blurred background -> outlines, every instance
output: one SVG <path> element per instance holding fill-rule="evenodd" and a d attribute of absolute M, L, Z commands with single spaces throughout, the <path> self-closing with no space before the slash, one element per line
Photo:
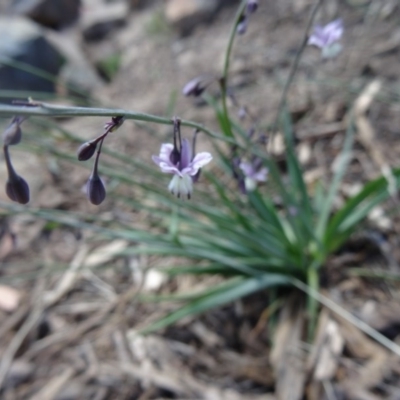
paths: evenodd
<path fill-rule="evenodd" d="M 140 210 L 140 201 L 151 203 L 152 199 L 120 173 L 129 172 L 136 183 L 147 179 L 127 170 L 122 156 L 153 168 L 150 156 L 158 153 L 160 144 L 171 138 L 171 127 L 127 121 L 106 143 L 108 151 L 105 179 L 110 196 L 99 208 L 87 203 L 84 190 L 90 166 L 75 161 L 76 147 L 102 133 L 107 118 L 89 117 L 55 119 L 32 118 L 23 123 L 24 143 L 11 151 L 15 169 L 30 182 L 31 200 L 28 213 L 12 205 L 3 188 L 8 176 L 3 161 L 0 166 L 0 345 L 3 358 L 0 368 L 0 398 L 5 400 L 144 399 L 400 399 L 397 381 L 400 373 L 399 361 L 350 326 L 336 328 L 343 342 L 326 364 L 317 389 L 288 392 L 278 386 L 287 381 L 270 361 L 270 333 L 265 325 L 269 315 L 262 296 L 255 295 L 143 338 L 137 335 L 137 329 L 171 310 L 172 305 L 137 302 L 135 297 L 139 287 L 150 294 L 176 290 L 191 291 L 206 287 L 210 282 L 191 277 L 169 280 L 158 272 L 143 274 L 150 267 L 175 265 L 183 260 L 121 254 L 130 244 L 122 238 L 101 239 L 83 223 L 119 224 L 125 227 L 151 229 L 152 217 Z M 0 103 L 29 98 L 67 105 L 100 106 L 138 111 L 168 117 L 175 115 L 219 130 L 214 111 L 201 100 L 183 97 L 181 90 L 190 79 L 203 74 L 220 74 L 229 34 L 239 1 L 229 0 L 1 0 L 0 5 Z M 380 173 L 379 159 L 371 155 L 377 147 L 386 164 L 398 166 L 400 114 L 400 5 L 398 0 L 325 0 L 314 21 L 323 25 L 339 17 L 344 21 L 343 50 L 337 58 L 323 61 L 318 48 L 306 47 L 287 101 L 295 127 L 298 153 L 310 188 L 330 174 L 332 161 L 342 147 L 346 112 L 368 83 L 377 79 L 382 89 L 368 112 L 374 136 L 356 143 L 354 159 L 343 186 L 344 196 Z M 228 88 L 254 115 L 266 131 L 275 118 L 282 90 L 305 31 L 313 0 L 260 0 L 258 12 L 251 16 L 246 33 L 236 38 Z M 399 333 L 399 297 L 392 282 L 370 280 L 347 274 L 340 268 L 359 263 L 376 266 L 389 263 L 396 273 L 400 257 L 398 243 L 399 221 L 395 213 L 382 208 L 371 221 L 376 240 L 373 246 L 362 238 L 349 251 L 349 259 L 332 258 L 333 274 L 327 279 L 329 290 L 341 304 L 395 341 Z M 294 382 L 305 380 L 301 367 L 287 375 Z M 199 137 L 199 150 L 213 148 L 205 135 Z M 148 179 L 162 189 L 169 183 L 153 176 Z M 17 347 L 9 360 L 3 357 L 10 343 Z M 279 159 L 283 152 L 278 140 L 274 145 L 274 155 Z M 209 92 L 218 97 L 218 85 L 209 87 Z M 9 119 L 0 119 L 1 131 L 8 125 Z M 41 307 L 36 299 L 46 294 Z M 133 199 L 131 204 L 120 200 L 124 197 Z M 58 212 L 51 222 L 50 213 Z"/>

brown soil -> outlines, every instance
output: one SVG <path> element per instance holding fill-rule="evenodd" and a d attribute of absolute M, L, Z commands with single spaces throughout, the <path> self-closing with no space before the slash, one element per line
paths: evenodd
<path fill-rule="evenodd" d="M 345 320 L 322 307 L 316 338 L 312 345 L 300 341 L 305 315 L 293 312 L 299 299 L 289 296 L 285 304 L 279 304 L 280 318 L 271 322 L 264 294 L 255 295 L 145 337 L 137 336 L 136 330 L 173 309 L 170 303 L 140 303 L 136 297 L 141 288 L 140 270 L 161 265 L 173 265 L 177 261 L 146 257 L 123 257 L 113 255 L 129 245 L 121 239 L 104 241 L 81 227 L 51 226 L 42 219 L 13 211 L 0 193 L 0 285 L 16 288 L 21 297 L 18 307 L 8 312 L 0 309 L 0 378 L 4 378 L 0 399 L 141 399 L 400 399 L 400 357 L 389 352 Z M 289 95 L 289 106 L 296 123 L 295 130 L 308 184 L 313 188 L 316 181 L 330 176 L 332 162 L 343 144 L 345 120 L 349 108 L 371 82 L 378 80 L 381 86 L 367 114 L 373 135 L 358 133 L 352 161 L 341 191 L 342 199 L 360 184 L 379 175 L 385 164 L 398 167 L 400 112 L 400 9 L 396 1 L 328 1 L 316 18 L 323 23 L 340 16 L 345 21 L 344 50 L 336 59 L 324 62 L 316 48 L 306 48 Z M 182 37 L 161 18 L 164 3 L 153 1 L 151 5 L 131 14 L 127 24 L 98 44 L 86 44 L 88 53 L 92 55 L 111 45 L 122 51 L 121 67 L 112 81 L 92 95 L 104 105 L 199 121 L 213 129 L 219 129 L 212 110 L 181 95 L 182 85 L 197 75 L 220 72 L 235 7 L 224 7 L 210 23 L 197 26 L 189 36 Z M 327 264 L 322 281 L 325 295 L 396 343 L 400 332 L 400 297 L 396 281 L 361 277 L 348 272 L 350 266 L 399 274 L 399 219 L 396 213 L 397 200 L 393 199 L 376 213 L 357 237 Z M 247 106 L 265 127 L 274 120 L 283 86 L 307 23 L 311 1 L 260 1 L 259 11 L 252 16 L 247 33 L 236 39 L 229 85 L 240 103 Z M 18 152 L 26 176 L 32 171 L 33 207 L 86 213 L 105 222 L 117 219 L 131 226 L 145 226 L 148 216 L 130 209 L 112 198 L 99 208 L 88 205 L 80 190 L 87 178 L 88 170 L 57 158 L 51 151 L 39 156 Z M 153 125 L 144 128 L 129 121 L 106 143 L 109 148 L 150 163 L 150 157 L 170 132 L 169 128 Z M 85 140 L 98 135 L 105 121 L 99 117 L 61 121 L 61 126 Z M 158 292 L 187 291 L 205 287 L 210 281 L 197 282 L 190 278 L 162 281 L 156 273 L 148 278 Z M 73 155 L 77 146 L 54 134 L 47 143 Z M 207 139 L 202 137 L 200 147 L 209 147 Z M 90 269 L 82 269 L 82 262 L 93 265 Z"/>

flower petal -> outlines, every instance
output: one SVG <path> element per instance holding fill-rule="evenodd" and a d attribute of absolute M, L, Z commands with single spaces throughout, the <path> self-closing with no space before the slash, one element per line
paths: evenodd
<path fill-rule="evenodd" d="M 180 171 L 184 175 L 186 175 L 193 176 L 197 174 L 200 169 L 201 168 L 212 160 L 212 157 L 210 153 L 206 152 L 202 152 L 202 153 L 197 154 L 195 158 L 193 160 L 187 167 Z"/>
<path fill-rule="evenodd" d="M 243 161 L 239 164 L 239 168 L 243 171 L 243 174 L 249 177 L 253 177 L 254 173 L 254 169 L 252 165 L 250 163 Z"/>
<path fill-rule="evenodd" d="M 190 144 L 190 143 L 187 139 L 183 139 L 182 142 L 181 155 L 180 170 L 182 170 L 189 166 L 192 156 L 192 150 Z"/>
<path fill-rule="evenodd" d="M 326 38 L 326 45 L 330 45 L 338 41 L 342 37 L 344 30 L 343 25 L 341 20 L 337 20 L 332 22 L 325 26 L 324 30 L 324 34 Z"/>
<path fill-rule="evenodd" d="M 307 45 L 315 45 L 316 47 L 323 48 L 325 44 L 325 42 L 318 36 L 313 34 L 313 35 L 310 36 L 307 43 L 309 44 Z"/>
<path fill-rule="evenodd" d="M 199 169 L 203 167 L 207 164 L 212 160 L 212 156 L 210 153 L 206 152 L 200 152 L 202 153 L 198 153 L 194 158 L 191 163 L 192 169 L 196 170 L 195 171 L 194 174 L 196 174 Z"/>
<path fill-rule="evenodd" d="M 257 186 L 257 184 L 256 180 L 250 177 L 246 177 L 245 180 L 245 188 L 247 192 L 250 192 L 255 190 Z"/>
<path fill-rule="evenodd" d="M 170 156 L 172 152 L 173 148 L 173 145 L 171 144 L 162 144 L 161 147 L 160 151 L 159 158 L 167 162 L 170 162 Z"/>
<path fill-rule="evenodd" d="M 268 169 L 264 167 L 253 175 L 253 179 L 259 182 L 265 182 L 267 179 L 268 173 Z"/>
<path fill-rule="evenodd" d="M 190 199 L 193 187 L 193 186 L 191 178 L 187 175 L 180 176 L 176 175 L 175 175 L 170 182 L 168 188 L 170 192 L 178 197 L 185 196 L 189 197 Z"/>

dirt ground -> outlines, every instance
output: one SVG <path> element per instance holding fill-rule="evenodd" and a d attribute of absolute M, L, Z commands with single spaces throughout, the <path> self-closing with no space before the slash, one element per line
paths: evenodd
<path fill-rule="evenodd" d="M 139 291 L 151 293 L 192 290 L 208 282 L 196 282 L 188 278 L 166 281 L 164 276 L 151 271 L 143 288 L 142 271 L 149 267 L 174 264 L 175 260 L 115 255 L 130 244 L 118 238 L 106 242 L 79 226 L 52 225 L 42 218 L 21 213 L 0 192 L 0 297 L 10 299 L 12 305 L 0 305 L 0 398 L 45 400 L 102 399 L 315 399 L 400 399 L 400 356 L 384 348 L 347 321 L 322 307 L 314 344 L 298 341 L 303 316 L 291 314 L 299 300 L 295 294 L 287 297 L 272 337 L 264 294 L 258 294 L 141 338 L 136 330 L 173 309 L 170 303 L 140 303 L 137 298 Z M 340 16 L 344 22 L 343 51 L 333 60 L 323 61 L 317 48 L 306 48 L 289 95 L 289 107 L 295 123 L 297 146 L 310 190 L 318 180 L 329 178 L 333 161 L 342 147 L 348 108 L 373 84 L 378 89 L 366 115 L 369 131 L 359 130 L 350 166 L 341 189 L 342 200 L 366 181 L 380 175 L 387 166 L 398 167 L 400 114 L 400 3 L 395 0 L 329 0 L 320 9 L 315 22 L 324 24 Z M 191 33 L 183 37 L 163 18 L 164 2 L 155 2 L 131 14 L 126 25 L 117 29 L 101 41 L 83 45 L 89 59 L 102 52 L 116 51 L 121 55 L 120 68 L 111 80 L 91 94 L 102 105 L 198 121 L 217 131 L 218 127 L 212 109 L 180 94 L 185 82 L 203 73 L 219 74 L 236 6 L 222 8 L 210 22 L 197 24 Z M 361 233 L 329 261 L 322 278 L 323 294 L 393 341 L 399 344 L 400 270 L 398 197 L 376 209 Z M 305 28 L 312 2 L 305 0 L 260 1 L 260 8 L 251 18 L 247 33 L 236 38 L 229 86 L 240 102 L 248 107 L 265 128 L 274 121 L 280 96 Z M 44 150 L 34 153 L 21 151 L 16 156 L 19 170 L 32 178 L 32 208 L 64 210 L 68 216 L 83 212 L 106 223 L 116 217 L 127 225 L 146 224 L 146 217 L 111 199 L 99 208 L 89 205 L 80 189 L 87 179 L 88 171 Z M 154 125 L 143 127 L 128 121 L 107 145 L 112 149 L 148 162 L 171 129 Z M 84 140 L 97 136 L 105 121 L 101 118 L 59 120 L 61 126 Z M 50 143 L 74 155 L 77 146 L 54 135 Z M 207 138 L 202 137 L 200 147 L 208 148 Z M 356 268 L 370 273 L 362 277 Z M 217 94 L 219 88 L 211 86 L 210 91 Z"/>

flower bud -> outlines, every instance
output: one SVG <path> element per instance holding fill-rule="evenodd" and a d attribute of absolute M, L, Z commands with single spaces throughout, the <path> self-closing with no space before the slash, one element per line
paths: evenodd
<path fill-rule="evenodd" d="M 97 146 L 97 142 L 94 142 L 90 141 L 84 143 L 79 147 L 77 152 L 78 160 L 81 161 L 85 161 L 90 159 L 94 154 L 96 150 Z"/>
<path fill-rule="evenodd" d="M 202 75 L 204 76 L 199 76 L 191 80 L 187 83 L 186 84 L 182 90 L 183 95 L 188 96 L 199 97 L 204 91 L 215 79 L 215 77 L 211 75 Z"/>
<path fill-rule="evenodd" d="M 12 174 L 9 178 L 6 184 L 6 193 L 10 199 L 21 204 L 27 204 L 30 199 L 30 192 L 29 187 L 26 181 L 20 176 L 16 174 Z"/>
<path fill-rule="evenodd" d="M 97 205 L 101 204 L 104 200 L 106 196 L 106 192 L 105 187 L 101 179 L 98 175 L 97 172 L 93 172 L 90 177 L 87 183 L 87 197 L 90 202 L 95 205 Z"/>
<path fill-rule="evenodd" d="M 246 15 L 243 14 L 240 19 L 238 24 L 236 28 L 236 32 L 240 35 L 242 35 L 246 33 L 248 24 L 248 20 L 246 16 Z"/>
<path fill-rule="evenodd" d="M 10 199 L 21 204 L 27 204 L 30 198 L 30 194 L 29 187 L 26 181 L 16 173 L 12 164 L 7 145 L 6 144 L 3 148 L 6 164 L 8 175 L 8 179 L 6 183 L 6 193 Z"/>
<path fill-rule="evenodd" d="M 247 5 L 247 13 L 250 14 L 256 12 L 258 8 L 258 0 L 248 0 Z"/>

